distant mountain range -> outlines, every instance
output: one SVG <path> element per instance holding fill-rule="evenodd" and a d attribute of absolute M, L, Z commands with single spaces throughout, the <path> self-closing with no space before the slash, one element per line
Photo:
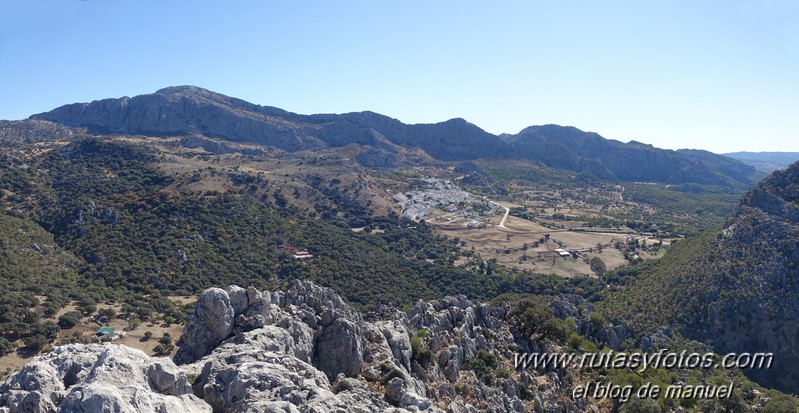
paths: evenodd
<path fill-rule="evenodd" d="M 799 160 L 799 152 L 735 152 L 733 153 L 727 153 L 723 155 L 740 161 L 748 165 L 755 167 L 758 171 L 769 172 L 780 169 L 785 169 L 791 164 Z"/>
<path fill-rule="evenodd" d="M 392 118 L 372 112 L 337 114 L 298 115 L 278 108 L 258 105 L 193 86 L 180 86 L 161 89 L 153 94 L 66 105 L 31 117 L 73 126 L 89 127 L 90 132 L 167 136 L 196 134 L 233 141 L 257 143 L 289 151 L 310 150 L 354 144 L 372 147 L 370 159 L 391 157 L 405 147 L 420 148 L 434 158 L 445 161 L 467 161 L 479 158 L 510 159 L 525 159 L 607 180 L 710 184 L 715 185 L 752 184 L 756 175 L 755 168 L 730 158 L 703 151 L 679 151 L 665 150 L 633 141 L 628 143 L 603 138 L 598 134 L 556 125 L 532 126 L 514 135 L 493 135 L 466 121 L 458 118 L 439 123 L 409 125 Z"/>

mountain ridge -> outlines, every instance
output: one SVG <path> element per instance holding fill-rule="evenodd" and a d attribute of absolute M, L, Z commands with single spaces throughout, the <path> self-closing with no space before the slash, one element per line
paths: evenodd
<path fill-rule="evenodd" d="M 634 142 L 625 143 L 607 139 L 595 133 L 557 125 L 531 126 L 514 135 L 494 135 L 461 118 L 430 124 L 406 124 L 396 119 L 370 111 L 339 114 L 301 115 L 270 106 L 262 106 L 193 86 L 175 86 L 161 89 L 152 94 L 65 105 L 48 112 L 33 115 L 28 119 L 43 119 L 70 126 L 88 127 L 92 132 L 167 136 L 195 134 L 235 141 L 251 142 L 290 151 L 311 150 L 354 144 L 377 147 L 396 154 L 401 146 L 420 148 L 434 158 L 444 161 L 468 161 L 480 158 L 533 160 L 552 167 L 570 170 L 602 179 L 624 181 L 652 181 L 668 183 L 695 183 L 719 185 L 751 184 L 755 168 L 732 160 L 723 170 L 713 166 L 730 159 L 712 154 L 701 157 Z"/>
<path fill-rule="evenodd" d="M 799 271 L 799 248 L 795 240 L 799 237 L 799 161 L 784 170 L 776 171 L 750 189 L 742 198 L 738 206 L 728 217 L 722 228 L 691 240 L 680 241 L 655 269 L 643 270 L 648 273 L 621 296 L 633 303 L 628 308 L 616 307 L 621 319 L 628 320 L 639 331 L 656 330 L 662 325 L 678 326 L 686 336 L 692 339 L 712 341 L 717 353 L 774 353 L 774 363 L 771 369 L 750 369 L 749 376 L 764 385 L 796 393 L 799 386 L 799 376 L 794 367 L 799 361 L 799 353 L 794 346 L 799 333 Z"/>

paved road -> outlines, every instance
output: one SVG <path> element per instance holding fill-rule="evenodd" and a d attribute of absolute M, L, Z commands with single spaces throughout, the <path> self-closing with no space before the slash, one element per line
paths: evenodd
<path fill-rule="evenodd" d="M 503 217 L 498 225 L 498 228 L 509 230 L 505 225 L 505 223 L 508 217 L 510 212 L 509 208 L 499 204 L 493 201 L 489 201 L 489 202 L 498 206 L 505 209 L 505 212 Z"/>

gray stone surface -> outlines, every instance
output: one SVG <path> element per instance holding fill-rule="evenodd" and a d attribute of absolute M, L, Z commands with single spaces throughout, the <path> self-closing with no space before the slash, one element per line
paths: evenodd
<path fill-rule="evenodd" d="M 301 413 L 354 412 L 529 412 L 537 404 L 532 400 L 522 401 L 520 386 L 524 385 L 540 403 L 542 411 L 556 411 L 564 406 L 571 412 L 589 411 L 591 405 L 565 405 L 561 396 L 567 392 L 557 375 L 547 379 L 547 386 L 538 386 L 536 377 L 523 370 L 517 377 L 498 378 L 494 386 L 487 386 L 463 365 L 480 350 L 489 351 L 500 360 L 509 358 L 508 346 L 516 342 L 505 319 L 508 308 L 474 304 L 461 295 L 417 304 L 409 314 L 383 308 L 378 318 L 367 321 L 330 290 L 304 281 L 293 281 L 283 293 L 233 287 L 208 289 L 202 294 L 186 328 L 187 342 L 180 354 L 187 358 L 181 366 L 123 346 L 75 345 L 60 347 L 31 363 L 0 386 L 0 408 L 10 412 L 103 411 L 136 412 L 297 412 Z M 426 361 L 414 357 L 410 338 L 417 334 L 430 356 Z"/>
<path fill-rule="evenodd" d="M 184 344 L 179 350 L 174 361 L 179 364 L 190 363 L 207 354 L 233 333 L 235 313 L 227 292 L 218 288 L 212 288 L 203 292 L 197 301 L 195 311 L 190 317 L 184 329 Z"/>
<path fill-rule="evenodd" d="M 187 378 L 170 359 L 149 357 L 139 350 L 119 345 L 88 345 L 75 344 L 56 348 L 26 366 L 18 373 L 10 377 L 0 388 L 0 405 L 5 405 L 9 412 L 103 412 L 107 411 L 128 412 L 211 412 L 211 407 L 192 394 Z"/>

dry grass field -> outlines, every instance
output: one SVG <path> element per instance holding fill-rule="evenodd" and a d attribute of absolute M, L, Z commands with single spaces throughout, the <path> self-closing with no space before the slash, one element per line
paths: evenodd
<path fill-rule="evenodd" d="M 61 331 L 56 342 L 79 337 L 90 339 L 97 336 L 96 331 L 102 327 L 111 327 L 117 332 L 123 332 L 124 336 L 111 342 L 115 344 L 121 344 L 144 351 L 147 355 L 155 355 L 154 348 L 159 345 L 159 340 L 166 332 L 170 335 L 173 343 L 177 342 L 182 335 L 183 324 L 170 324 L 146 322 L 131 330 L 128 321 L 120 319 L 111 319 L 107 325 L 101 325 L 87 317 L 83 317 L 80 322 L 71 328 Z M 0 376 L 5 376 L 18 370 L 33 359 L 22 350 L 23 343 L 19 342 L 17 351 L 0 357 Z M 64 307 L 53 318 L 43 318 L 43 320 L 57 322 L 59 317 L 68 312 L 77 310 L 77 306 L 73 303 Z M 190 304 L 196 301 L 196 297 L 170 296 L 169 299 L 180 304 Z M 121 306 L 108 304 L 97 304 L 97 310 L 111 308 L 117 312 L 121 312 Z M 152 338 L 146 340 L 144 334 L 148 331 L 152 333 Z M 177 349 L 176 347 L 169 356 L 173 357 Z"/>
<path fill-rule="evenodd" d="M 487 228 L 465 229 L 465 220 L 451 219 L 452 214 L 434 212 L 430 220 L 440 233 L 450 238 L 457 238 L 463 242 L 466 250 L 472 249 L 484 259 L 496 259 L 497 263 L 505 266 L 535 273 L 555 274 L 566 277 L 583 276 L 596 276 L 588 264 L 591 258 L 598 257 L 604 262 L 608 270 L 616 269 L 628 263 L 623 252 L 614 247 L 620 242 L 624 245 L 633 237 L 653 245 L 659 240 L 644 235 L 638 234 L 628 228 L 585 228 L 585 223 L 579 218 L 596 218 L 601 216 L 596 209 L 582 204 L 583 208 L 569 207 L 564 203 L 556 207 L 538 209 L 540 216 L 533 221 L 512 215 L 508 216 L 502 229 L 498 226 L 501 214 L 485 220 L 490 224 Z M 577 257 L 562 257 L 555 249 L 567 249 L 576 253 Z M 548 218 L 556 212 L 572 218 L 568 220 Z M 658 255 L 642 252 L 638 255 L 642 259 L 654 258 Z M 508 202 L 497 202 L 502 206 L 513 208 L 520 205 Z M 461 259 L 456 264 L 467 263 L 467 259 Z"/>

